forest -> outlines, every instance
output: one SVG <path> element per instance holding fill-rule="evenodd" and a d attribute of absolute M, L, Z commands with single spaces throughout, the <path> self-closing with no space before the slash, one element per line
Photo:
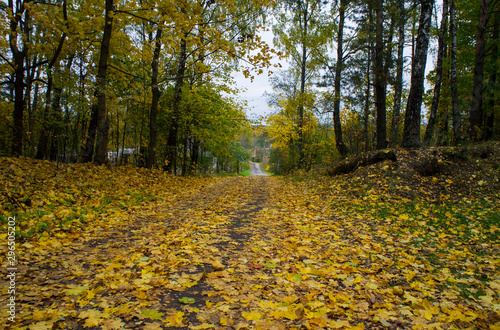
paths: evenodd
<path fill-rule="evenodd" d="M 497 65 L 500 10 L 497 0 L 335 0 L 197 0 L 86 1 L 76 0 L 1 0 L 0 49 L 0 325 L 21 330 L 92 329 L 226 329 L 230 330 L 271 329 L 500 329 L 500 157 Z M 272 90 L 263 95 L 272 111 L 256 121 L 241 94 L 243 77 L 251 81 L 268 74 Z M 259 166 L 268 173 L 250 175 Z"/>
<path fill-rule="evenodd" d="M 19 156 L 63 162 L 86 162 L 120 164 L 129 163 L 150 168 L 159 167 L 176 174 L 203 173 L 221 169 L 234 172 L 239 159 L 248 159 L 251 147 L 242 142 L 252 131 L 244 102 L 237 97 L 238 87 L 232 74 L 237 71 L 250 78 L 268 71 L 274 90 L 266 96 L 274 111 L 265 119 L 266 135 L 272 143 L 270 166 L 274 171 L 283 173 L 302 168 L 306 169 L 360 152 L 399 146 L 407 147 L 450 145 L 498 139 L 497 74 L 498 1 L 416 1 L 394 0 L 383 2 L 364 0 L 317 1 L 313 0 L 263 1 L 108 1 L 102 2 L 58 0 L 57 1 L 9 1 L 0 3 L 2 18 L 0 73 L 2 82 L 0 103 L 0 155 Z M 265 30 L 274 32 L 274 45 L 269 45 L 260 37 Z M 278 57 L 283 65 L 273 62 Z"/>

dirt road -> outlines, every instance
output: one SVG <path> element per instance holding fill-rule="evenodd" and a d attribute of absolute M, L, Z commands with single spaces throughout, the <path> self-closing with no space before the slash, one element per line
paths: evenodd
<path fill-rule="evenodd" d="M 251 166 L 251 168 L 250 172 L 252 176 L 266 176 L 269 174 L 264 173 L 260 167 L 260 163 L 250 162 Z"/>

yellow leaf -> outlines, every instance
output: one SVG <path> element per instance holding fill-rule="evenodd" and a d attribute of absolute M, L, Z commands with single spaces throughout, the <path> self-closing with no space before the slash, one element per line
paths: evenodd
<path fill-rule="evenodd" d="M 225 267 L 222 264 L 219 260 L 217 260 L 213 262 L 212 265 L 215 271 L 220 271 L 224 270 Z"/>
<path fill-rule="evenodd" d="M 147 330 L 161 330 L 164 328 L 160 325 L 162 324 L 156 323 L 148 323 L 147 325 L 142 328 L 142 329 Z"/>
<path fill-rule="evenodd" d="M 261 319 L 262 316 L 263 315 L 257 312 L 247 312 L 243 311 L 242 314 L 243 318 L 248 321 L 256 321 Z"/>
<path fill-rule="evenodd" d="M 53 323 L 54 322 L 41 321 L 43 322 L 38 322 L 34 324 L 31 324 L 29 327 L 30 330 L 48 330 L 52 329 Z"/>
<path fill-rule="evenodd" d="M 337 321 L 333 321 L 329 323 L 329 326 L 335 329 L 339 329 L 347 327 L 351 326 L 349 325 L 351 324 L 347 321 L 343 320 L 339 320 Z"/>
<path fill-rule="evenodd" d="M 110 320 L 106 320 L 103 324 L 103 327 L 113 330 L 118 329 L 122 329 L 125 325 L 126 324 L 119 319 L 108 319 Z"/>

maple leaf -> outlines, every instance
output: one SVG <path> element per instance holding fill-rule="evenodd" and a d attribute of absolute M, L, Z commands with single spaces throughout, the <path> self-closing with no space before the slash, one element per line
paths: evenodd
<path fill-rule="evenodd" d="M 150 323 L 146 324 L 143 328 L 145 330 L 159 330 L 163 329 L 162 325 L 158 323 Z"/>
<path fill-rule="evenodd" d="M 33 324 L 31 324 L 29 328 L 35 330 L 48 330 L 52 329 L 53 323 L 54 322 L 43 321 L 42 322 L 38 322 Z"/>
<path fill-rule="evenodd" d="M 103 325 L 102 323 L 103 329 L 108 329 L 112 330 L 117 329 L 122 329 L 125 325 L 126 324 L 119 319 L 115 318 L 111 319 L 104 321 Z"/>
<path fill-rule="evenodd" d="M 180 302 L 184 304 L 191 304 L 195 303 L 195 299 L 190 297 L 181 297 L 183 298 L 179 298 L 179 302 Z"/>
<path fill-rule="evenodd" d="M 257 312 L 247 312 L 243 311 L 242 314 L 243 318 L 248 321 L 256 321 L 261 319 L 263 315 Z"/>
<path fill-rule="evenodd" d="M 144 309 L 140 311 L 141 315 L 143 315 L 143 316 L 151 319 L 152 320 L 158 320 L 162 318 L 164 314 L 164 313 L 159 312 L 156 310 L 148 310 Z"/>
<path fill-rule="evenodd" d="M 85 291 L 89 289 L 89 287 L 87 286 L 79 286 L 69 289 L 64 290 L 66 291 L 68 295 L 78 295 Z"/>

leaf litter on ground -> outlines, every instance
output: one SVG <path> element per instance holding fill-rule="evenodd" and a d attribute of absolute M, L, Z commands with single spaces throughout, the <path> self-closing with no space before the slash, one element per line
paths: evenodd
<path fill-rule="evenodd" d="M 497 156 L 449 162 L 445 151 L 398 151 L 398 162 L 384 162 L 334 177 L 307 174 L 286 178 L 270 177 L 178 178 L 161 172 L 127 167 L 110 168 L 85 165 L 61 165 L 24 159 L 2 159 L 2 225 L 9 216 L 16 216 L 21 236 L 18 246 L 19 268 L 17 329 L 149 328 L 234 329 L 376 329 L 395 328 L 434 329 L 500 329 L 499 190 Z M 436 157 L 443 169 L 423 176 L 415 171 L 430 157 Z M 6 288 L 1 289 L 0 304 L 5 307 L 8 297 Z M 3 245 L 2 264 L 6 263 L 6 251 Z"/>

